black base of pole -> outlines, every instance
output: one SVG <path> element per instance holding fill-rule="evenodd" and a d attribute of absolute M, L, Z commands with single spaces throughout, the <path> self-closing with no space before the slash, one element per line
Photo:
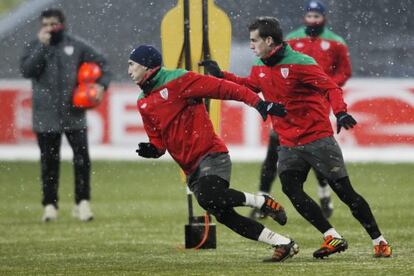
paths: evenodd
<path fill-rule="evenodd" d="M 202 240 L 204 236 L 205 228 L 204 216 L 197 216 L 191 218 L 191 224 L 185 224 L 185 248 L 188 249 L 194 248 L 199 245 Z M 216 225 L 210 222 L 209 227 L 208 235 L 207 239 L 202 246 L 198 247 L 201 249 L 216 249 Z M 211 219 L 208 220 L 211 221 Z"/>

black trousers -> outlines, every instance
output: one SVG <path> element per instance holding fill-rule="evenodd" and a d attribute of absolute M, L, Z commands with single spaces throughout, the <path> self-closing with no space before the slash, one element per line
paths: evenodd
<path fill-rule="evenodd" d="M 42 189 L 43 195 L 42 204 L 45 205 L 52 204 L 58 207 L 58 194 L 59 180 L 60 158 L 60 150 L 62 137 L 63 133 L 51 132 L 53 133 L 36 133 L 41 155 L 41 167 Z M 73 159 L 75 183 L 75 202 L 78 204 L 82 199 L 90 200 L 90 167 L 91 167 L 88 149 L 87 132 L 86 128 L 80 130 L 73 130 L 64 132 L 65 135 L 73 151 Z"/>

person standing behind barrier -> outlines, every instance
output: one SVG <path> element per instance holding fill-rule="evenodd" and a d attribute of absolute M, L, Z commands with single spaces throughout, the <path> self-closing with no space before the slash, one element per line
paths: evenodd
<path fill-rule="evenodd" d="M 27 44 L 21 59 L 20 68 L 23 76 L 32 80 L 32 91 L 33 127 L 40 150 L 41 172 L 44 211 L 42 220 L 46 222 L 56 220 L 58 216 L 58 196 L 60 157 L 60 145 L 64 133 L 73 151 L 73 159 L 75 183 L 75 206 L 71 214 L 83 221 L 90 221 L 93 217 L 90 205 L 90 161 L 88 149 L 86 115 L 85 110 L 72 106 L 72 94 L 77 85 L 77 75 L 79 66 L 84 62 L 93 62 L 99 65 L 102 71 L 102 75 L 93 86 L 97 90 L 96 101 L 100 101 L 110 82 L 110 73 L 105 58 L 85 42 L 66 33 L 64 13 L 58 9 L 49 9 L 42 11 L 40 17 L 41 26 L 36 39 Z"/>
<path fill-rule="evenodd" d="M 336 83 L 340 86 L 344 85 L 351 75 L 351 63 L 348 48 L 343 38 L 333 32 L 326 27 L 326 8 L 323 2 L 314 0 L 307 2 L 304 8 L 304 21 L 305 25 L 290 33 L 286 36 L 286 40 L 293 50 L 306 54 L 314 58 L 324 71 Z M 269 136 L 269 141 L 267 153 L 261 169 L 259 190 L 258 194 L 269 194 L 273 183 L 277 174 L 278 148 L 280 144 L 278 136 L 273 130 Z M 333 204 L 331 198 L 331 190 L 328 184 L 330 180 L 325 178 L 319 173 L 315 171 L 316 176 L 319 184 L 318 193 L 321 208 L 323 213 L 326 218 L 330 218 L 333 212 Z M 250 217 L 256 219 L 265 217 L 258 208 L 251 211 Z M 329 102 L 325 103 L 329 106 Z"/>

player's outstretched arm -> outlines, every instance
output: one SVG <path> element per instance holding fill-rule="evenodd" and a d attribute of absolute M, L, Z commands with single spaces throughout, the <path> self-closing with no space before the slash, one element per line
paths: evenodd
<path fill-rule="evenodd" d="M 282 104 L 263 101 L 258 95 L 246 87 L 237 84 L 232 82 L 190 72 L 183 81 L 184 90 L 182 95 L 187 98 L 209 98 L 225 100 L 231 100 L 240 101 L 257 109 L 264 120 L 267 118 L 267 115 L 272 115 L 281 117 L 285 116 L 287 112 Z"/>
<path fill-rule="evenodd" d="M 241 85 L 245 86 L 253 91 L 253 92 L 260 93 L 260 88 L 252 71 L 249 77 L 243 77 L 237 76 L 229 72 L 223 71 L 221 69 L 216 61 L 212 60 L 205 60 L 199 63 L 200 66 L 204 66 L 206 72 L 210 75 L 214 76 L 218 78 L 222 78 L 238 84 Z"/>

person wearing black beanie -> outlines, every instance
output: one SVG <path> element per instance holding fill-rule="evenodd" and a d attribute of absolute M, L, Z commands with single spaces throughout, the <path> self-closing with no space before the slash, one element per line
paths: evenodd
<path fill-rule="evenodd" d="M 323 2 L 313 0 L 306 3 L 304 10 L 305 12 L 305 16 L 304 16 L 306 28 L 305 29 L 305 33 L 310 36 L 319 36 L 324 30 L 325 25 L 326 21 L 325 6 Z"/>
<path fill-rule="evenodd" d="M 149 85 L 152 78 L 157 74 L 160 69 L 162 65 L 162 56 L 160 52 L 154 47 L 150 45 L 140 45 L 131 51 L 129 58 L 130 64 L 137 69 L 133 71 L 133 76 L 131 76 L 135 83 L 141 87 L 145 91 L 149 91 L 150 89 Z"/>
<path fill-rule="evenodd" d="M 148 45 L 141 45 L 131 51 L 129 59 L 133 61 L 151 69 L 158 67 L 162 65 L 162 58 L 161 54 L 155 47 Z"/>
<path fill-rule="evenodd" d="M 134 49 L 130 54 L 128 62 L 128 73 L 133 81 L 143 90 L 137 101 L 137 106 L 150 141 L 139 143 L 136 151 L 141 158 L 159 158 L 167 151 L 180 166 L 187 177 L 188 188 L 192 191 L 200 206 L 214 216 L 218 221 L 243 237 L 271 245 L 274 249 L 273 256 L 268 260 L 272 262 L 280 262 L 298 253 L 298 245 L 291 239 L 276 233 L 260 223 L 238 214 L 233 207 L 242 206 L 258 208 L 282 225 L 288 221 L 283 207 L 270 196 L 255 195 L 230 188 L 231 162 L 228 150 L 221 138 L 215 134 L 213 126 L 205 106 L 200 99 L 206 98 L 241 101 L 257 109 L 264 120 L 270 115 L 280 117 L 286 116 L 286 111 L 283 105 L 275 102 L 262 101 L 259 96 L 249 89 L 234 83 L 210 76 L 203 75 L 181 69 L 169 70 L 163 67 L 161 54 L 153 46 L 141 45 Z"/>

